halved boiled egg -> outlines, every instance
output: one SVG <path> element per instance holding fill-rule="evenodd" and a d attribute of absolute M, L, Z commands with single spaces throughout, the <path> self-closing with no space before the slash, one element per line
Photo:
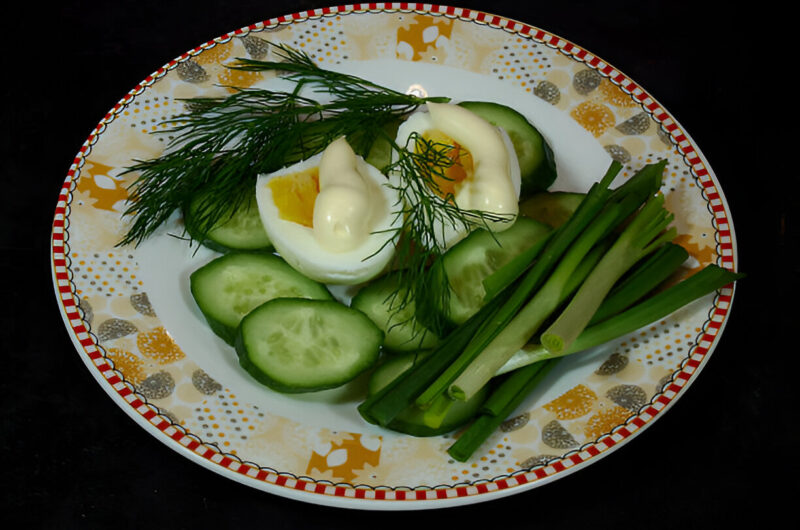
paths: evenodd
<path fill-rule="evenodd" d="M 399 200 L 396 191 L 389 186 L 387 178 L 376 168 L 368 164 L 352 150 L 343 136 L 331 143 L 322 153 L 273 173 L 259 176 L 257 180 L 256 197 L 262 223 L 276 250 L 293 267 L 307 276 L 323 283 L 353 285 L 368 281 L 384 271 L 394 255 L 395 247 L 391 239 L 402 224 L 402 218 L 393 212 Z"/>
<path fill-rule="evenodd" d="M 446 155 L 452 162 L 431 172 L 429 177 L 432 182 L 431 191 L 444 198 L 450 195 L 460 210 L 475 210 L 486 213 L 485 223 L 492 231 L 502 231 L 509 227 L 517 216 L 521 182 L 519 163 L 512 143 L 507 133 L 466 108 L 453 104 L 427 103 L 427 111 L 419 111 L 409 117 L 398 129 L 396 144 L 409 150 L 417 150 L 432 145 L 436 149 L 446 149 Z M 444 249 L 451 246 L 466 235 L 470 229 L 459 223 L 441 221 L 442 226 L 436 228 L 437 237 L 436 244 Z"/>

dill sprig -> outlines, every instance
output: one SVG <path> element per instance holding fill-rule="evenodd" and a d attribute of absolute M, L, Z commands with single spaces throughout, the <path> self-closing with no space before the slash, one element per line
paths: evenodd
<path fill-rule="evenodd" d="M 370 98 L 376 94 L 382 95 L 390 100 L 398 97 L 405 102 L 408 95 L 393 90 L 368 80 L 348 74 L 320 68 L 313 61 L 307 54 L 282 44 L 270 44 L 279 61 L 265 61 L 241 58 L 229 68 L 237 70 L 253 71 L 273 71 L 278 73 L 284 78 L 294 82 L 301 88 L 305 85 L 314 85 L 341 101 L 345 101 L 349 105 L 358 104 L 366 94 L 370 94 Z M 443 98 L 432 98 L 439 101 Z M 367 105 L 371 106 L 370 102 L 366 101 Z"/>
<path fill-rule="evenodd" d="M 236 92 L 224 97 L 200 97 L 183 100 L 188 111 L 166 121 L 167 128 L 156 133 L 174 135 L 162 156 L 148 160 L 137 160 L 125 172 L 139 174 L 129 189 L 129 205 L 123 216 L 134 219 L 119 245 L 140 244 L 192 198 L 201 197 L 190 238 L 201 239 L 213 227 L 251 198 L 258 174 L 269 173 L 319 153 L 334 140 L 344 135 L 356 153 L 366 159 L 375 142 L 386 142 L 393 153 L 393 162 L 382 171 L 393 176 L 389 183 L 400 195 L 393 214 L 403 219 L 385 243 L 396 247 L 393 267 L 399 271 L 401 288 L 394 294 L 390 306 L 399 313 L 410 303 L 417 301 L 417 314 L 429 315 L 424 324 L 438 333 L 446 326 L 440 309 L 448 306 L 447 278 L 431 272 L 430 264 L 441 256 L 447 230 L 463 231 L 509 219 L 489 213 L 458 208 L 452 193 L 443 193 L 438 184 L 449 179 L 445 171 L 455 163 L 454 147 L 412 133 L 408 145 L 398 146 L 388 130 L 427 102 L 449 102 L 446 97 L 420 97 L 396 91 L 359 77 L 318 67 L 306 54 L 281 44 L 272 44 L 277 61 L 238 59 L 229 69 L 272 72 L 295 84 L 291 91 L 275 91 L 256 88 L 234 88 Z"/>
<path fill-rule="evenodd" d="M 122 217 L 133 218 L 127 232 L 118 245 L 139 244 L 151 235 L 192 197 L 202 192 L 196 233 L 192 237 L 200 237 L 250 197 L 258 174 L 271 172 L 318 153 L 338 137 L 345 136 L 357 154 L 366 157 L 375 142 L 387 138 L 385 126 L 403 118 L 428 101 L 447 101 L 447 98 L 423 98 L 398 92 L 357 77 L 320 68 L 306 55 L 283 45 L 274 45 L 278 61 L 259 61 L 240 59 L 230 68 L 254 71 L 275 71 L 296 84 L 291 92 L 238 87 L 232 95 L 224 97 L 193 98 L 186 100 L 187 112 L 165 121 L 167 128 L 156 133 L 174 135 L 162 156 L 148 160 L 136 160 L 124 172 L 139 174 L 129 189 L 129 204 Z M 325 100 L 300 94 L 306 86 L 314 93 L 326 96 Z"/>

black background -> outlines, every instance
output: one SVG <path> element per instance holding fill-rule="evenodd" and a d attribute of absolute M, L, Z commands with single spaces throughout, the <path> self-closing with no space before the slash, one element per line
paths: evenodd
<path fill-rule="evenodd" d="M 750 275 L 740 283 L 725 333 L 699 379 L 667 413 L 630 443 L 585 469 L 539 488 L 487 503 L 434 511 L 393 513 L 352 511 L 301 503 L 251 489 L 214 474 L 178 455 L 135 424 L 98 386 L 74 350 L 55 304 L 49 267 L 49 235 L 58 193 L 75 154 L 100 118 L 140 80 L 171 59 L 216 36 L 275 16 L 326 5 L 320 2 L 174 2 L 139 1 L 67 2 L 49 7 L 31 1 L 3 14 L 2 57 L 2 204 L 2 364 L 0 411 L 2 450 L 1 519 L 35 528 L 204 528 L 246 525 L 267 528 L 343 527 L 400 524 L 523 526 L 530 528 L 714 528 L 734 522 L 771 524 L 791 512 L 798 471 L 797 348 L 786 339 L 796 327 L 797 265 L 793 258 L 797 243 L 794 151 L 780 139 L 796 137 L 797 70 L 785 13 L 765 3 L 711 10 L 696 2 L 538 2 L 527 6 L 520 1 L 460 2 L 460 6 L 484 10 L 538 26 L 588 49 L 638 82 L 675 116 L 702 149 L 723 186 L 737 233 L 740 269 Z"/>

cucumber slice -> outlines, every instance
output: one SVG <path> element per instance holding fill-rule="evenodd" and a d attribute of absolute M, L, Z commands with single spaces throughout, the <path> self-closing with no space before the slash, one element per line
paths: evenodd
<path fill-rule="evenodd" d="M 441 274 L 439 267 L 443 268 L 451 290 L 448 297 L 448 308 L 438 308 L 450 322 L 457 325 L 464 322 L 477 312 L 483 306 L 486 293 L 482 281 L 516 256 L 548 235 L 551 230 L 549 226 L 535 220 L 520 216 L 511 227 L 501 232 L 491 233 L 482 229 L 474 231 L 447 251 L 432 267 L 432 274 Z M 443 296 L 436 296 L 435 300 L 441 300 Z M 443 282 L 431 283 L 435 285 Z"/>
<path fill-rule="evenodd" d="M 366 162 L 382 171 L 392 162 L 393 148 L 389 140 L 390 139 L 394 140 L 396 136 L 401 120 L 394 120 L 386 123 L 383 127 L 385 136 L 380 135 L 376 136 L 369 151 L 365 157 Z"/>
<path fill-rule="evenodd" d="M 520 203 L 520 213 L 525 216 L 544 223 L 554 228 L 558 228 L 573 214 L 585 197 L 584 193 L 562 192 L 539 192 Z"/>
<path fill-rule="evenodd" d="M 466 101 L 459 104 L 493 124 L 504 129 L 510 137 L 519 161 L 521 176 L 521 198 L 525 198 L 536 192 L 548 189 L 556 179 L 557 173 L 555 159 L 552 149 L 538 130 L 528 121 L 526 117 L 514 109 L 498 103 L 478 101 Z"/>
<path fill-rule="evenodd" d="M 409 407 L 399 414 L 387 427 L 392 430 L 413 436 L 422 437 L 436 436 L 452 431 L 470 420 L 476 413 L 485 400 L 489 390 L 485 387 L 468 401 L 455 401 L 438 427 L 432 427 L 424 423 L 424 411 L 414 406 Z M 368 394 L 371 395 L 378 392 L 382 388 L 423 358 L 431 352 L 425 351 L 423 352 L 409 352 L 397 356 L 393 356 L 377 367 L 371 376 L 368 385 Z"/>
<path fill-rule="evenodd" d="M 278 256 L 272 254 L 233 252 L 219 257 L 193 272 L 190 277 L 190 288 L 196 303 L 214 332 L 232 346 L 235 340 L 237 328 L 242 318 L 254 308 L 269 300 L 280 297 L 310 298 L 317 299 L 333 299 L 325 286 L 307 278 L 296 271 Z"/>
<path fill-rule="evenodd" d="M 390 273 L 362 288 L 351 301 L 351 307 L 360 310 L 372 320 L 385 334 L 383 347 L 392 352 L 415 351 L 421 349 L 431 348 L 438 344 L 439 337 L 419 323 L 415 317 L 415 305 L 412 299 L 404 307 L 399 307 L 406 291 L 398 288 L 399 273 Z"/>
<path fill-rule="evenodd" d="M 192 238 L 207 247 L 222 253 L 238 250 L 268 250 L 272 248 L 272 244 L 262 224 L 255 198 L 255 192 L 245 203 L 234 211 L 228 211 L 222 217 L 211 229 L 204 233 L 199 226 L 199 218 L 207 207 L 203 194 L 196 194 L 184 209 L 184 221 L 187 232 Z"/>
<path fill-rule="evenodd" d="M 362 313 L 336 301 L 293 298 L 278 298 L 262 304 L 243 318 L 238 331 L 235 346 L 241 366 L 259 382 L 279 392 L 292 393 L 312 392 L 341 386 L 373 366 L 377 361 L 384 334 Z"/>

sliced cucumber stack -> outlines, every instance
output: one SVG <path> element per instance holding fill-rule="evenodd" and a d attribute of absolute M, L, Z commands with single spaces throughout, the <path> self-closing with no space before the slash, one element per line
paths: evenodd
<path fill-rule="evenodd" d="M 442 314 L 453 324 L 460 324 L 476 313 L 483 305 L 486 292 L 482 281 L 507 263 L 515 256 L 534 245 L 549 234 L 552 228 L 535 220 L 520 216 L 511 227 L 501 232 L 492 233 L 482 229 L 474 231 L 447 251 L 433 266 L 431 274 L 440 275 L 444 271 L 451 290 L 448 296 L 448 307 L 439 308 Z M 446 297 L 435 296 L 434 300 L 441 300 Z M 430 282 L 435 286 L 444 282 Z"/>
<path fill-rule="evenodd" d="M 466 101 L 459 104 L 493 124 L 504 129 L 509 136 L 516 152 L 520 167 L 521 175 L 521 198 L 525 198 L 536 192 L 548 189 L 556 179 L 557 174 L 555 158 L 552 149 L 539 131 L 528 121 L 526 117 L 514 109 L 498 103 L 479 101 Z"/>
<path fill-rule="evenodd" d="M 200 227 L 202 217 L 207 204 L 204 199 L 205 195 L 201 193 L 195 195 L 183 210 L 185 227 L 191 237 L 205 246 L 219 252 L 263 250 L 268 250 L 272 248 L 272 244 L 262 224 L 254 194 L 240 207 L 225 213 L 217 223 L 209 230 L 204 232 Z"/>
<path fill-rule="evenodd" d="M 454 401 L 438 426 L 433 426 L 425 421 L 425 411 L 414 406 L 410 406 L 398 415 L 387 427 L 394 431 L 419 437 L 435 436 L 447 433 L 468 422 L 476 413 L 485 400 L 489 391 L 485 388 L 466 401 Z M 368 395 L 376 393 L 427 355 L 429 351 L 409 352 L 397 356 L 393 356 L 378 366 L 371 376 L 368 385 Z"/>
<path fill-rule="evenodd" d="M 406 289 L 399 289 L 400 273 L 390 273 L 362 288 L 351 301 L 351 307 L 358 309 L 368 316 L 385 333 L 384 346 L 389 352 L 412 351 L 434 347 L 439 341 L 439 337 L 431 331 L 420 324 L 415 317 L 415 304 L 413 300 L 402 302 L 407 293 Z"/>
<path fill-rule="evenodd" d="M 281 297 L 304 298 L 330 300 L 332 296 L 325 286 L 307 278 L 296 271 L 278 256 L 266 253 L 232 252 L 219 257 L 193 272 L 190 277 L 190 288 L 195 301 L 214 332 L 229 344 L 234 344 L 237 328 L 242 318 L 253 309 L 267 301 Z"/>
<path fill-rule="evenodd" d="M 313 392 L 341 386 L 376 364 L 384 334 L 363 313 L 334 301 L 291 298 L 278 298 L 262 304 L 244 317 L 238 330 L 235 346 L 241 366 L 259 382 L 277 391 L 287 393 Z"/>

